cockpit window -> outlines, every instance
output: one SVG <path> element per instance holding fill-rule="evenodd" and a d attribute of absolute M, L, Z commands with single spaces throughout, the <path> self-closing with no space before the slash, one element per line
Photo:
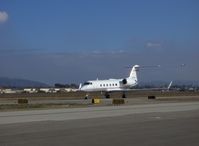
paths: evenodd
<path fill-rule="evenodd" d="M 92 83 L 90 82 L 86 82 L 82 85 L 92 85 Z"/>

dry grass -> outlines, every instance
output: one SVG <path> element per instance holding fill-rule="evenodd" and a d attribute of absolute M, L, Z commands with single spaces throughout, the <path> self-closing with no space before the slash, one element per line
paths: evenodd
<path fill-rule="evenodd" d="M 0 94 L 0 98 L 21 98 L 42 99 L 82 99 L 85 97 L 86 93 L 84 92 L 69 92 L 67 93 L 26 93 L 8 94 Z M 128 91 L 130 92 L 126 92 L 126 94 L 128 98 L 141 97 L 146 97 L 152 95 L 161 97 L 168 96 L 166 97 L 175 96 L 199 96 L 199 92 L 182 92 L 172 91 L 168 92 L 154 91 Z M 92 92 L 88 94 L 91 96 L 97 98 L 103 97 L 105 95 L 98 92 Z M 122 96 L 122 92 L 113 92 L 115 93 L 110 93 L 111 98 L 119 98 Z"/>
<path fill-rule="evenodd" d="M 137 97 L 143 97 L 147 99 L 148 96 L 155 96 L 157 97 L 156 101 L 178 101 L 180 98 L 180 101 L 188 101 L 193 100 L 191 101 L 199 100 L 199 92 L 180 92 L 172 91 L 168 92 L 154 91 L 132 91 L 130 92 L 126 92 L 126 96 L 129 98 L 133 98 L 137 99 Z M 86 94 L 85 92 L 72 92 L 68 93 L 40 93 L 30 94 L 26 93 L 16 94 L 0 94 L 0 99 L 3 101 L 16 101 L 20 98 L 24 98 L 30 100 L 41 100 L 66 99 L 84 99 L 84 98 Z M 40 109 L 59 108 L 84 107 L 91 106 L 88 104 L 54 104 L 50 103 L 52 104 L 0 104 L 0 111 L 27 110 Z M 90 97 L 95 98 L 103 98 L 103 94 L 99 92 L 92 92 L 94 93 L 90 93 Z M 111 98 L 121 98 L 122 96 L 122 92 L 113 92 L 115 93 L 110 93 Z"/>

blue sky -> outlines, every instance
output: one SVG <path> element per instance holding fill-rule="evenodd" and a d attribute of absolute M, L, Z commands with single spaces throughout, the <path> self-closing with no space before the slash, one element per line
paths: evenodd
<path fill-rule="evenodd" d="M 2 68 L 0 71 L 0 76 L 32 79 L 42 81 L 47 83 L 62 82 L 81 82 L 88 79 L 116 77 L 121 77 L 128 74 L 128 70 L 123 69 L 123 66 L 137 64 L 154 64 L 173 65 L 183 63 L 189 64 L 186 71 L 179 72 L 178 70 L 150 71 L 153 73 L 142 73 L 142 80 L 168 80 L 172 79 L 187 80 L 199 80 L 198 73 L 199 75 L 199 58 L 199 1 L 195 0 L 111 0 L 83 0 L 75 0 L 71 1 L 63 0 L 36 0 L 32 1 L 22 0 L 0 0 L 0 64 Z"/>

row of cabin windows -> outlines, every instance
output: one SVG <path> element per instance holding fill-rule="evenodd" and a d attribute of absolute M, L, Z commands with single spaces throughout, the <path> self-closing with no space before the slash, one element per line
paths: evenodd
<path fill-rule="evenodd" d="M 100 87 L 104 87 L 107 86 L 105 87 L 110 86 L 117 86 L 117 82 L 116 84 L 100 84 Z"/>

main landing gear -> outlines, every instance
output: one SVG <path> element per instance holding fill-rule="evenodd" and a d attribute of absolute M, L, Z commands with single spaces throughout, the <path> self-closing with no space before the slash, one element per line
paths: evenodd
<path fill-rule="evenodd" d="M 125 92 L 123 92 L 122 97 L 122 98 L 126 98 L 126 96 Z"/>
<path fill-rule="evenodd" d="M 110 94 L 107 92 L 105 92 L 104 96 L 107 100 L 108 99 L 110 98 Z M 124 93 L 126 92 L 123 92 L 121 97 L 123 98 L 127 98 L 126 94 Z M 85 97 L 85 99 L 89 99 L 90 98 L 88 92 Z M 101 94 L 103 94 L 102 91 Z"/>
<path fill-rule="evenodd" d="M 105 98 L 109 99 L 110 97 L 110 95 L 107 91 L 105 94 Z M 126 98 L 126 95 L 124 91 L 122 94 L 122 98 Z"/>
<path fill-rule="evenodd" d="M 107 91 L 105 94 L 105 98 L 108 98 L 106 99 L 110 98 L 110 95 Z"/>

